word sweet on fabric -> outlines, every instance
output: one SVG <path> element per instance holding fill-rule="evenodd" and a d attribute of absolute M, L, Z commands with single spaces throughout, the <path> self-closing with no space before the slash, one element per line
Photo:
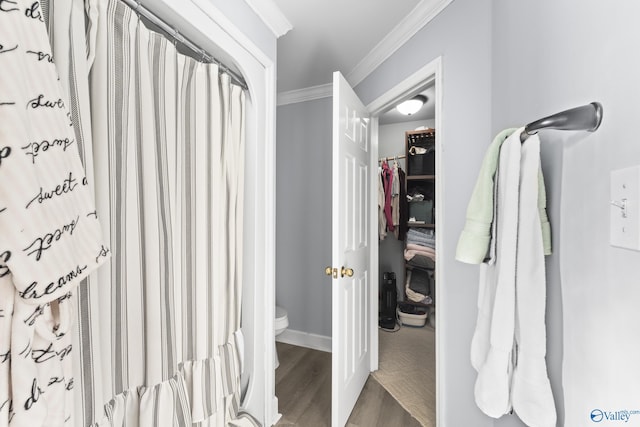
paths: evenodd
<path fill-rule="evenodd" d="M 41 237 L 37 237 L 30 245 L 23 249 L 24 253 L 26 251 L 28 256 L 36 254 L 35 255 L 36 262 L 40 260 L 44 252 L 50 249 L 53 243 L 58 241 L 67 233 L 72 235 L 79 221 L 79 215 L 75 219 L 59 228 L 47 233 Z M 28 252 L 30 249 L 33 249 L 29 252 Z"/>
<path fill-rule="evenodd" d="M 57 108 L 62 109 L 66 107 L 62 98 L 58 98 L 57 100 L 49 100 L 45 99 L 45 94 L 40 94 L 34 98 L 29 100 L 27 104 L 27 108 L 35 109 L 42 108 Z"/>
<path fill-rule="evenodd" d="M 44 140 L 33 142 L 21 147 L 25 152 L 25 154 L 32 157 L 32 163 L 35 163 L 35 158 L 40 154 L 46 152 L 50 149 L 57 148 L 62 148 L 62 151 L 64 151 L 76 141 L 67 137 L 62 138 L 56 138 L 49 140 Z"/>
<path fill-rule="evenodd" d="M 41 186 L 38 193 L 28 202 L 24 209 L 29 209 L 32 203 L 36 202 L 40 204 L 55 197 L 62 196 L 73 191 L 78 185 L 78 183 L 74 177 L 72 172 L 69 172 L 69 176 L 60 184 L 57 185 L 53 188 L 46 192 Z"/>

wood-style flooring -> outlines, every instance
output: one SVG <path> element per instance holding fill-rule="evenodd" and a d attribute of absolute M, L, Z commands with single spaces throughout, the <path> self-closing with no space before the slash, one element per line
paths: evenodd
<path fill-rule="evenodd" d="M 277 342 L 280 365 L 276 372 L 276 395 L 279 401 L 279 412 L 283 415 L 276 427 L 329 427 L 331 423 L 331 354 L 324 352 Z M 369 377 L 348 422 L 346 427 L 421 427 L 420 423 L 405 410 L 398 403 L 374 378 Z"/>

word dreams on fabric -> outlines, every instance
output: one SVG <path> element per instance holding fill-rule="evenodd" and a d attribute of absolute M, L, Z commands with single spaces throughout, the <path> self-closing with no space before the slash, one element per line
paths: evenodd
<path fill-rule="evenodd" d="M 75 269 L 53 281 L 46 285 L 40 294 L 38 291 L 38 287 L 39 283 L 36 281 L 33 282 L 18 294 L 24 299 L 39 299 L 54 293 L 59 289 L 63 287 L 72 280 L 82 275 L 83 273 L 88 267 L 87 265 L 82 266 L 78 265 Z"/>

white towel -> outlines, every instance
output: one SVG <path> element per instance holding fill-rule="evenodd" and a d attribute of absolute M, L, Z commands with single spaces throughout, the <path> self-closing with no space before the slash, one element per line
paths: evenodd
<path fill-rule="evenodd" d="M 496 259 L 492 265 L 482 264 L 478 304 L 478 316 L 476 328 L 472 342 L 471 360 L 478 373 L 475 389 L 475 397 L 478 407 L 487 415 L 497 418 L 511 410 L 510 389 L 515 321 L 514 317 L 515 303 L 516 255 L 517 244 L 519 185 L 521 146 L 519 137 L 521 130 L 512 134 L 502 145 L 500 152 L 498 179 L 498 195 L 496 225 Z"/>
<path fill-rule="evenodd" d="M 545 358 L 546 352 L 545 310 L 546 302 L 545 264 L 543 239 L 538 207 L 538 172 L 540 165 L 540 143 L 538 135 L 528 137 L 522 148 L 520 179 L 520 195 L 518 219 L 517 263 L 516 286 L 516 319 L 515 338 L 517 345 L 517 364 L 513 373 L 512 394 L 513 409 L 527 426 L 554 427 L 556 423 L 556 412 L 549 380 L 547 374 Z"/>
<path fill-rule="evenodd" d="M 501 148 L 497 178 L 496 209 L 494 218 L 495 262 L 481 264 L 478 303 L 478 319 L 472 343 L 471 361 L 478 374 L 475 390 L 476 403 L 483 412 L 497 419 L 513 409 L 526 425 L 534 427 L 554 427 L 556 422 L 555 406 L 546 369 L 545 294 L 545 248 L 538 206 L 540 158 L 540 142 L 537 136 L 530 137 L 522 147 L 519 138 L 522 128 L 505 141 Z"/>

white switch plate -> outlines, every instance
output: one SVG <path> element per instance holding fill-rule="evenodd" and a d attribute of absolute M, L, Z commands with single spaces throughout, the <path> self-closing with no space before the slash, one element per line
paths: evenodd
<path fill-rule="evenodd" d="M 611 171 L 610 179 L 610 245 L 640 251 L 640 214 L 638 210 L 638 204 L 640 200 L 640 165 L 628 168 Z M 624 210 L 620 205 L 625 205 Z"/>

